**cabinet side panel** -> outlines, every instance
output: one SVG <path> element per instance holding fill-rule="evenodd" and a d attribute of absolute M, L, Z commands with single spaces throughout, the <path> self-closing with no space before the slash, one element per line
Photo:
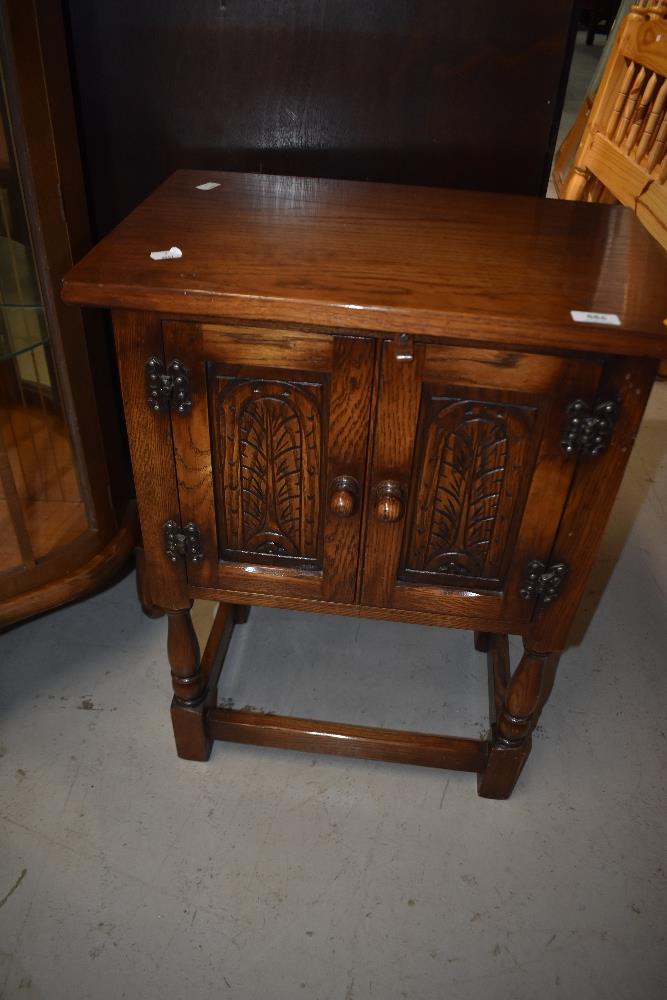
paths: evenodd
<path fill-rule="evenodd" d="M 180 520 L 176 476 L 169 413 L 153 413 L 148 406 L 144 364 L 152 357 L 164 358 L 160 320 L 157 315 L 117 311 L 112 314 L 121 385 L 146 562 L 152 600 L 157 606 L 175 610 L 189 607 L 184 564 L 180 561 L 174 564 L 166 557 L 163 524 L 169 520 Z"/>
<path fill-rule="evenodd" d="M 217 555 L 217 534 L 212 485 L 212 464 L 207 391 L 206 362 L 202 350 L 202 331 L 199 325 L 187 322 L 180 323 L 168 322 L 163 324 L 165 354 L 168 362 L 176 358 L 186 367 L 191 405 L 190 411 L 183 414 L 171 409 L 171 425 L 182 523 L 192 522 L 199 528 L 202 557 L 197 563 L 189 562 L 186 570 L 189 583 L 196 586 L 211 587 L 217 583 L 218 560 Z"/>
<path fill-rule="evenodd" d="M 598 392 L 598 399 L 616 397 L 619 407 L 619 417 L 607 449 L 601 455 L 580 457 L 551 555 L 551 562 L 565 562 L 570 569 L 558 601 L 544 607 L 538 612 L 530 639 L 531 648 L 539 650 L 561 650 L 565 645 L 576 613 L 585 591 L 603 536 L 640 424 L 657 369 L 657 361 L 624 358 L 607 362 Z"/>
<path fill-rule="evenodd" d="M 526 620 L 533 611 L 533 604 L 521 595 L 528 563 L 534 559 L 548 559 L 576 469 L 576 457 L 567 455 L 561 444 L 568 406 L 576 398 L 594 400 L 601 374 L 601 364 L 596 361 L 574 359 L 563 363 L 561 377 L 556 389 L 544 398 L 544 425 L 535 466 L 530 481 L 530 486 L 520 527 L 513 547 L 512 562 L 506 584 L 503 606 L 503 611 L 508 620 Z"/>

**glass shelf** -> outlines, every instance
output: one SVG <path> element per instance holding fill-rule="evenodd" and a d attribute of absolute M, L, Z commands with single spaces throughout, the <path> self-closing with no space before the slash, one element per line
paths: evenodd
<path fill-rule="evenodd" d="M 31 252 L 23 243 L 5 236 L 0 236 L 0 305 L 6 305 L 20 307 L 33 307 L 42 305 L 42 300 L 33 265 Z"/>
<path fill-rule="evenodd" d="M 45 315 L 30 253 L 24 244 L 3 235 L 0 239 L 0 361 L 19 356 L 44 345 L 49 341 Z"/>
<path fill-rule="evenodd" d="M 0 302 L 0 362 L 23 354 L 48 343 L 48 337 L 43 307 L 34 305 L 8 305 Z"/>

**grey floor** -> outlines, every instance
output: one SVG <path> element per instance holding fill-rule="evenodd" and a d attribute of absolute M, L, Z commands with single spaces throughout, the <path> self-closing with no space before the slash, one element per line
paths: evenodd
<path fill-rule="evenodd" d="M 478 799 L 472 775 L 218 744 L 208 765 L 185 763 L 174 755 L 168 715 L 169 691 L 164 622 L 144 619 L 135 601 L 132 576 L 102 595 L 24 625 L 0 638 L 0 998 L 88 998 L 306 1000 L 535 1000 L 657 1000 L 666 996 L 665 820 L 667 589 L 667 383 L 654 391 L 575 634 L 536 735 L 534 750 L 514 797 L 505 803 Z M 222 694 L 236 705 L 475 735 L 486 727 L 485 665 L 467 633 L 254 609 L 249 624 L 235 632 Z M 205 631 L 211 608 L 197 607 L 198 627 Z"/>

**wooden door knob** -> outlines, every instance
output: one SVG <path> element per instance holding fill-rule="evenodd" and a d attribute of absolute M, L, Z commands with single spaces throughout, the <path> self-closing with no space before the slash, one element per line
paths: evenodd
<path fill-rule="evenodd" d="M 359 487 L 357 480 L 350 476 L 339 476 L 332 482 L 330 491 L 329 508 L 331 513 L 336 516 L 346 518 L 356 513 L 358 507 Z"/>
<path fill-rule="evenodd" d="M 398 521 L 402 518 L 404 511 L 403 493 L 399 484 L 394 481 L 388 480 L 379 483 L 375 488 L 375 506 L 374 510 L 376 519 L 385 523 L 393 523 Z"/>

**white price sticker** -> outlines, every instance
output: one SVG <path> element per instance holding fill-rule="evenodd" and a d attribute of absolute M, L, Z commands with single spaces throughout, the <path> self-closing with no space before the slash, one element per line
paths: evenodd
<path fill-rule="evenodd" d="M 150 258 L 157 261 L 161 260 L 176 259 L 181 258 L 183 255 L 181 249 L 176 246 L 172 246 L 169 250 L 154 251 L 150 252 Z"/>
<path fill-rule="evenodd" d="M 603 313 L 599 312 L 571 310 L 571 317 L 576 322 L 620 326 L 621 320 L 617 314 Z"/>

